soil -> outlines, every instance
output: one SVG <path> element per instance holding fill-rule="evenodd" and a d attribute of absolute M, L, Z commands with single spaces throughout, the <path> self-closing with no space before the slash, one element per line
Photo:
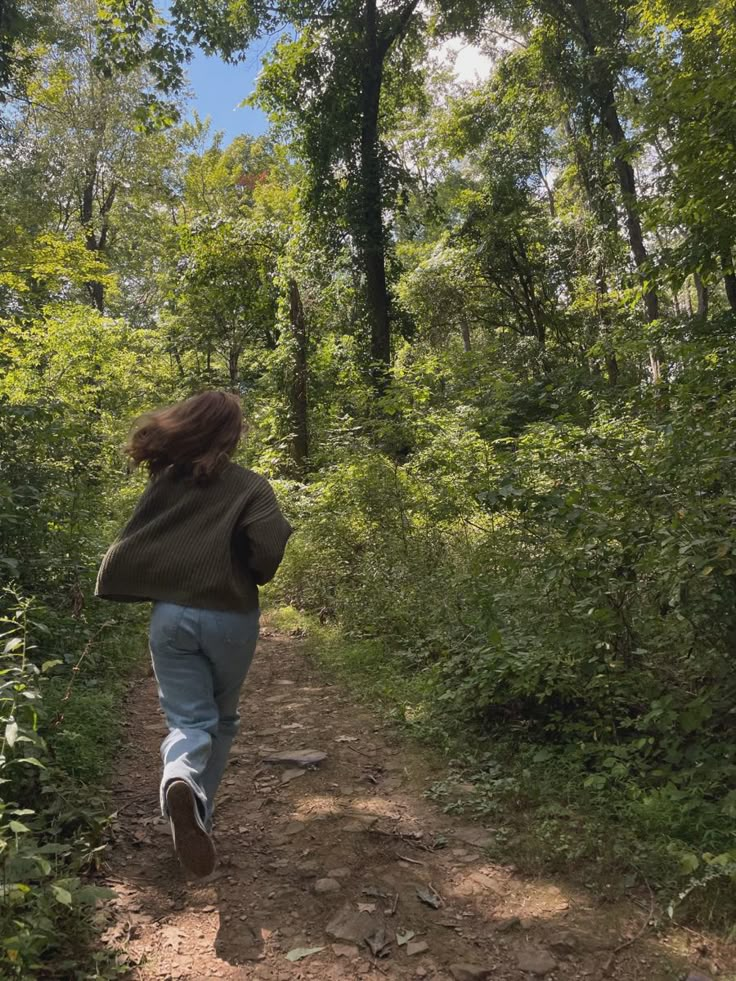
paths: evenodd
<path fill-rule="evenodd" d="M 614 979 L 621 981 L 667 981 L 689 977 L 735 978 L 733 952 L 702 934 L 681 930 L 663 934 L 651 927 L 649 897 L 618 904 L 564 881 L 524 876 L 511 866 L 490 861 L 484 851 L 494 831 L 445 814 L 423 796 L 432 782 L 444 776 L 433 761 L 354 700 L 305 655 L 299 639 L 264 632 L 242 699 L 242 725 L 218 799 L 214 828 L 219 865 L 208 881 L 187 881 L 172 852 L 168 826 L 158 815 L 158 745 L 166 733 L 151 676 L 133 682 L 127 703 L 129 743 L 117 766 L 114 791 L 118 809 L 106 880 L 119 895 L 109 908 L 105 943 L 124 953 L 133 979 L 264 979 L 268 981 L 322 981 L 491 978 L 495 981 Z M 263 759 L 278 752 L 307 749 L 324 752 L 326 759 L 305 767 L 286 762 L 266 763 Z"/>

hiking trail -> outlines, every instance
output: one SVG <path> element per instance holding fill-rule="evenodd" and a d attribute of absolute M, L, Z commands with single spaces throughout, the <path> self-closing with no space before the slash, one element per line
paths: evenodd
<path fill-rule="evenodd" d="M 523 981 L 543 977 L 553 981 L 614 978 L 620 981 L 661 981 L 736 977 L 729 949 L 694 931 L 674 930 L 662 935 L 649 928 L 650 897 L 616 903 L 558 879 L 528 877 L 483 855 L 494 831 L 445 814 L 422 795 L 440 776 L 421 752 L 360 705 L 303 652 L 300 640 L 265 630 L 242 696 L 242 724 L 218 798 L 214 832 L 219 861 L 215 874 L 204 882 L 188 882 L 173 856 L 167 824 L 158 815 L 159 744 L 165 732 L 152 676 L 133 681 L 127 701 L 128 745 L 119 760 L 112 791 L 118 812 L 105 880 L 119 895 L 110 905 L 104 942 L 124 951 L 134 965 L 130 978 L 199 981 L 216 978 L 279 981 L 333 981 L 403 979 Z M 276 752 L 307 750 L 323 751 L 327 757 L 313 767 L 263 761 Z"/>

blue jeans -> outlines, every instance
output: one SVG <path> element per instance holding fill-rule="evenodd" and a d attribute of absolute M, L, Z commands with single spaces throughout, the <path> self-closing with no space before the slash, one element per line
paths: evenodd
<path fill-rule="evenodd" d="M 238 702 L 241 688 L 253 658 L 259 630 L 259 610 L 243 613 L 198 609 L 160 602 L 154 605 L 150 627 L 150 645 L 161 705 L 170 731 L 162 745 L 163 775 L 161 785 L 161 808 L 165 815 L 165 787 L 174 779 L 186 780 L 200 804 L 200 813 L 208 829 L 211 825 L 215 795 L 226 767 L 230 748 L 239 726 Z"/>

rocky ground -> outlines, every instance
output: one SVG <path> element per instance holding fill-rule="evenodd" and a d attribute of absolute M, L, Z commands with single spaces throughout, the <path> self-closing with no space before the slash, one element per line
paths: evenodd
<path fill-rule="evenodd" d="M 490 861 L 484 853 L 494 830 L 447 816 L 425 799 L 424 790 L 440 776 L 427 759 L 354 701 L 306 658 L 298 640 L 265 632 L 242 701 L 242 726 L 220 794 L 215 824 L 219 867 L 207 882 L 187 882 L 173 857 L 167 825 L 158 817 L 158 745 L 165 732 L 152 677 L 142 678 L 132 686 L 128 704 L 129 746 L 119 760 L 114 789 L 119 809 L 107 880 L 119 895 L 110 908 L 105 942 L 124 952 L 132 966 L 130 977 L 144 979 L 263 979 L 269 981 L 381 981 L 385 978 L 516 981 L 538 978 L 560 981 L 613 978 L 619 981 L 698 981 L 736 979 L 734 952 L 695 931 L 660 933 L 649 924 L 652 908 L 646 895 L 618 905 L 563 881 L 524 877 L 514 867 Z"/>

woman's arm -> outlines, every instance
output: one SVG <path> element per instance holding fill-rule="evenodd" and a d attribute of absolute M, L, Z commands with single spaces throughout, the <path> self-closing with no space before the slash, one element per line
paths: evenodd
<path fill-rule="evenodd" d="M 261 478 L 240 519 L 237 530 L 240 543 L 243 547 L 238 550 L 243 557 L 257 584 L 263 585 L 273 579 L 282 560 L 287 542 L 293 530 L 280 511 L 274 492 L 265 478 Z"/>

